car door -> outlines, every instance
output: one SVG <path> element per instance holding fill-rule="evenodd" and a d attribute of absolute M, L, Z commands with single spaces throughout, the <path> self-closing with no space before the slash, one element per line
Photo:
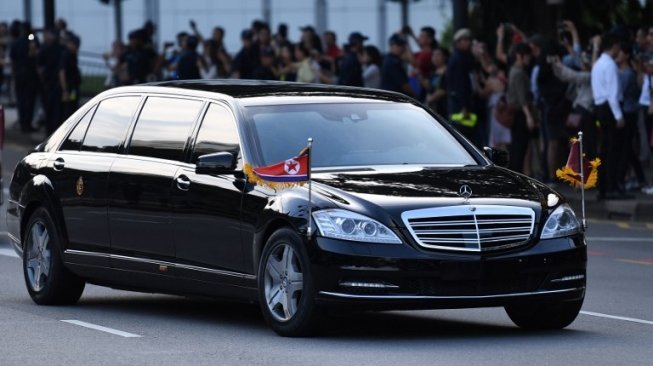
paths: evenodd
<path fill-rule="evenodd" d="M 173 224 L 177 262 L 183 265 L 177 267 L 177 274 L 197 279 L 221 281 L 225 275 L 231 277 L 243 271 L 241 228 L 240 223 L 244 178 L 229 174 L 214 175 L 196 174 L 195 163 L 198 157 L 207 154 L 228 151 L 238 158 L 240 152 L 239 137 L 234 116 L 227 107 L 217 103 L 210 103 L 200 125 L 190 158 L 191 165 L 183 166 L 177 174 L 176 181 L 188 183 L 183 187 L 175 186 L 172 196 L 173 206 Z"/>
<path fill-rule="evenodd" d="M 53 153 L 48 164 L 51 171 L 50 177 L 60 203 L 68 239 L 66 255 L 68 261 L 89 264 L 108 264 L 107 256 L 98 256 L 97 253 L 108 253 L 110 249 L 109 231 L 107 217 L 107 179 L 111 164 L 116 157 L 118 149 L 124 141 L 133 115 L 142 99 L 139 95 L 109 98 L 92 107 L 80 120 L 60 147 L 57 152 Z"/>
<path fill-rule="evenodd" d="M 158 261 L 172 261 L 175 257 L 173 230 L 171 226 L 171 215 L 170 194 L 177 171 L 182 163 L 185 149 L 195 121 L 202 108 L 203 102 L 198 100 L 167 97 L 149 96 L 145 102 L 136 122 L 126 153 L 118 156 L 112 165 L 108 181 L 109 219 L 112 252 L 117 255 L 112 258 L 112 267 L 124 269 L 150 271 L 166 271 L 168 266 L 162 266 Z"/>

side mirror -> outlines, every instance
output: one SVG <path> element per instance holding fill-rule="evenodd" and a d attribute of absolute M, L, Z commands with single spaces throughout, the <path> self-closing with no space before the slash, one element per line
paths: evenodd
<path fill-rule="evenodd" d="M 509 153 L 507 150 L 491 148 L 492 147 L 484 147 L 484 152 L 487 158 L 491 161 L 496 165 L 503 167 L 508 167 L 510 159 Z"/>
<path fill-rule="evenodd" d="M 209 175 L 212 174 L 222 174 L 234 172 L 236 165 L 236 160 L 234 155 L 229 152 L 218 152 L 200 156 L 196 163 L 196 173 Z"/>

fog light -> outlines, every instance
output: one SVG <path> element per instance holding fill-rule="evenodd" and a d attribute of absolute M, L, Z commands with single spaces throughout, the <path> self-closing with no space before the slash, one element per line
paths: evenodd
<path fill-rule="evenodd" d="M 551 282 L 563 282 L 572 281 L 581 280 L 585 278 L 585 275 L 581 274 L 577 275 L 565 276 L 563 277 L 551 280 Z"/>
<path fill-rule="evenodd" d="M 393 284 L 382 282 L 369 282 L 347 281 L 342 281 L 338 284 L 342 287 L 359 288 L 367 288 L 382 289 L 399 288 L 399 286 Z"/>

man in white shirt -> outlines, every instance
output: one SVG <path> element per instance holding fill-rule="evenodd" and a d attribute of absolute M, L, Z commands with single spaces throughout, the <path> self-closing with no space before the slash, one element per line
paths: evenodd
<path fill-rule="evenodd" d="M 620 93 L 618 70 L 615 60 L 621 52 L 621 45 L 620 40 L 615 34 L 606 34 L 603 38 L 601 44 L 602 54 L 592 67 L 591 76 L 592 91 L 598 119 L 601 124 L 602 132 L 601 145 L 599 151 L 602 165 L 599 169 L 599 199 L 611 199 L 628 198 L 618 190 L 618 179 L 617 168 L 623 144 L 618 141 L 621 134 L 616 130 L 623 128 L 625 124 L 622 111 L 619 103 Z"/>

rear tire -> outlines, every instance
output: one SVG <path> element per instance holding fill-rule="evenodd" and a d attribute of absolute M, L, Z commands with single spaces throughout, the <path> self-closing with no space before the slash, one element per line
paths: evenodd
<path fill-rule="evenodd" d="M 519 327 L 524 329 L 545 330 L 562 329 L 568 326 L 575 320 L 581 309 L 583 303 L 583 299 L 578 300 L 550 303 L 540 303 L 513 305 L 505 307 L 506 312 L 512 321 Z"/>
<path fill-rule="evenodd" d="M 27 224 L 23 244 L 23 271 L 27 289 L 33 301 L 40 305 L 58 305 L 73 304 L 78 301 L 85 287 L 85 281 L 65 268 L 62 259 L 62 239 L 49 212 L 41 206 L 32 215 Z"/>
<path fill-rule="evenodd" d="M 260 260 L 258 272 L 258 283 L 259 303 L 264 317 L 269 326 L 279 335 L 289 337 L 296 337 L 309 335 L 313 333 L 321 316 L 321 310 L 316 306 L 312 275 L 310 269 L 310 262 L 302 241 L 298 234 L 288 228 L 282 228 L 273 233 L 267 242 Z"/>

